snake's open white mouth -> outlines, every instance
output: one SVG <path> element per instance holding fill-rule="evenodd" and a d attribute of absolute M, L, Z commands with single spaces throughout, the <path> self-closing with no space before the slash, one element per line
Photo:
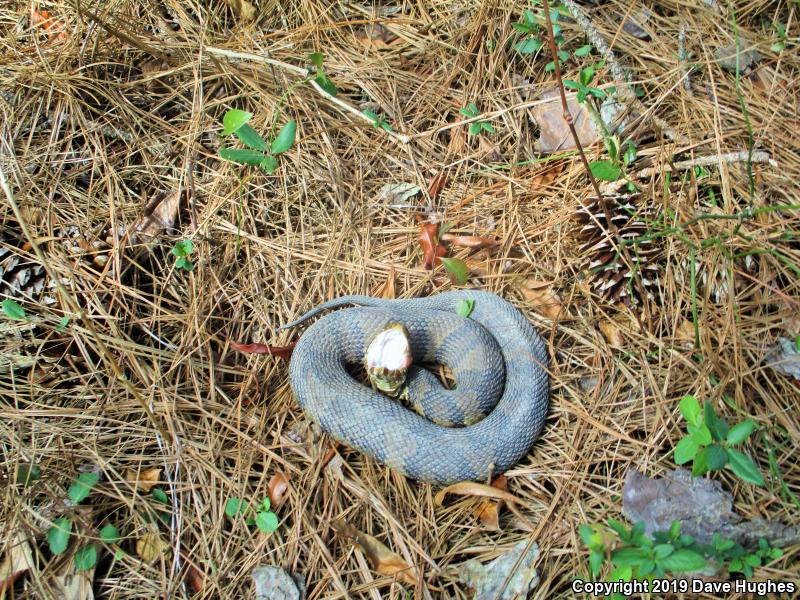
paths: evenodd
<path fill-rule="evenodd" d="M 383 368 L 392 371 L 406 370 L 412 362 L 411 351 L 406 329 L 400 324 L 396 323 L 389 326 L 376 336 L 368 347 L 366 355 L 366 364 L 369 369 Z"/>

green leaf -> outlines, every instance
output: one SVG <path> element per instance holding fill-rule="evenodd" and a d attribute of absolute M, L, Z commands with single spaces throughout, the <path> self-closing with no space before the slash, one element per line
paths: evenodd
<path fill-rule="evenodd" d="M 154 500 L 162 504 L 169 504 L 169 498 L 165 492 L 160 487 L 156 487 L 152 489 L 151 494 Z"/>
<path fill-rule="evenodd" d="M 325 73 L 320 73 L 315 77 L 314 81 L 326 92 L 332 96 L 336 96 L 339 90 L 330 78 Z"/>
<path fill-rule="evenodd" d="M 712 404 L 709 400 L 706 400 L 703 406 L 704 422 L 709 429 L 714 439 L 721 442 L 724 438 L 724 434 L 720 436 L 721 432 L 720 425 L 720 420 L 715 411 Z M 727 428 L 724 432 L 727 433 Z"/>
<path fill-rule="evenodd" d="M 611 561 L 616 566 L 637 566 L 649 559 L 649 553 L 641 548 L 631 547 L 625 547 L 613 551 L 611 555 Z"/>
<path fill-rule="evenodd" d="M 516 51 L 522 54 L 533 54 L 543 47 L 543 43 L 541 39 L 535 38 L 528 38 L 517 43 L 514 47 Z"/>
<path fill-rule="evenodd" d="M 63 333 L 66 329 L 66 328 L 70 321 L 70 318 L 67 316 L 63 316 L 60 320 L 56 327 L 55 326 L 55 331 L 59 333 Z"/>
<path fill-rule="evenodd" d="M 616 181 L 620 176 L 621 171 L 620 167 L 609 160 L 601 160 L 589 163 L 590 170 L 596 178 L 607 181 Z"/>
<path fill-rule="evenodd" d="M 193 250 L 193 242 L 189 239 L 181 240 L 176 243 L 172 250 L 172 254 L 177 257 L 185 257 L 189 255 Z"/>
<path fill-rule="evenodd" d="M 581 87 L 579 83 L 573 80 L 564 80 L 563 83 L 565 88 L 574 90 L 578 90 Z"/>
<path fill-rule="evenodd" d="M 277 530 L 278 526 L 278 519 L 274 512 L 259 512 L 255 519 L 255 523 L 259 530 L 265 533 L 271 533 Z"/>
<path fill-rule="evenodd" d="M 90 493 L 92 489 L 97 483 L 100 477 L 98 473 L 92 472 L 80 474 L 68 490 L 68 497 L 73 503 L 77 504 L 84 500 Z"/>
<path fill-rule="evenodd" d="M 578 532 L 585 545 L 588 547 L 591 547 L 592 536 L 595 530 L 590 526 L 586 524 L 580 524 L 579 527 Z"/>
<path fill-rule="evenodd" d="M 244 149 L 222 148 L 219 151 L 219 156 L 223 159 L 253 166 L 259 166 L 266 156 L 263 152 L 251 149 Z"/>
<path fill-rule="evenodd" d="M 442 257 L 440 259 L 445 268 L 453 277 L 459 285 L 464 285 L 467 281 L 469 277 L 469 270 L 465 262 L 462 259 Z"/>
<path fill-rule="evenodd" d="M 587 89 L 589 93 L 597 98 L 602 99 L 606 98 L 607 95 L 605 91 L 601 89 L 592 87 L 592 88 Z"/>
<path fill-rule="evenodd" d="M 722 469 L 728 462 L 728 454 L 726 449 L 717 444 L 712 444 L 703 449 L 701 453 L 705 455 L 708 469 L 712 471 L 717 471 Z"/>
<path fill-rule="evenodd" d="M 659 560 L 664 558 L 670 555 L 675 551 L 674 547 L 670 544 L 660 544 L 653 547 L 654 557 Z"/>
<path fill-rule="evenodd" d="M 481 122 L 474 122 L 470 124 L 469 130 L 468 130 L 470 135 L 475 135 L 479 134 L 482 130 L 482 126 Z"/>
<path fill-rule="evenodd" d="M 695 455 L 692 467 L 692 474 L 694 477 L 698 477 L 708 472 L 709 470 L 708 459 L 708 455 L 702 450 Z"/>
<path fill-rule="evenodd" d="M 271 150 L 273 154 L 280 154 L 286 152 L 294 145 L 296 133 L 297 125 L 296 121 L 290 119 L 281 129 L 277 136 L 273 141 L 271 145 Z"/>
<path fill-rule="evenodd" d="M 107 544 L 114 544 L 118 542 L 121 538 L 120 531 L 115 525 L 111 524 L 107 524 L 100 530 L 99 534 L 100 540 Z"/>
<path fill-rule="evenodd" d="M 271 174 L 277 169 L 278 165 L 278 160 L 274 156 L 270 155 L 264 156 L 259 165 L 267 174 Z"/>
<path fill-rule="evenodd" d="M 253 149 L 264 151 L 268 149 L 268 145 L 261 135 L 257 132 L 248 124 L 243 124 L 235 133 L 236 137 L 246 145 Z"/>
<path fill-rule="evenodd" d="M 796 352 L 800 352 L 800 335 L 797 335 L 795 338 L 795 349 L 798 351 Z"/>
<path fill-rule="evenodd" d="M 235 132 L 252 118 L 253 114 L 248 112 L 243 111 L 236 109 L 232 109 L 227 111 L 223 117 L 223 130 L 222 135 L 229 135 Z"/>
<path fill-rule="evenodd" d="M 703 569 L 706 566 L 707 562 L 703 555 L 696 551 L 684 548 L 677 550 L 659 562 L 664 569 L 677 573 L 696 571 Z"/>
<path fill-rule="evenodd" d="M 738 451 L 732 448 L 728 448 L 727 452 L 729 459 L 728 465 L 731 469 L 738 477 L 747 482 L 756 485 L 763 486 L 765 482 L 761 474 L 756 466 L 749 457 Z"/>
<path fill-rule="evenodd" d="M 589 561 L 592 575 L 595 579 L 599 574 L 601 569 L 605 558 L 603 553 L 596 550 L 590 551 Z"/>
<path fill-rule="evenodd" d="M 583 57 L 587 55 L 592 51 L 593 47 L 591 44 L 587 44 L 580 47 L 573 52 L 576 57 Z"/>
<path fill-rule="evenodd" d="M 635 146 L 632 142 L 628 142 L 624 154 L 623 159 L 625 164 L 628 165 L 632 164 L 636 159 L 637 155 L 637 151 Z"/>
<path fill-rule="evenodd" d="M 559 59 L 560 63 L 562 63 L 568 60 L 570 55 L 569 56 L 569 52 L 563 50 L 559 50 L 558 52 L 557 50 L 557 56 Z"/>
<path fill-rule="evenodd" d="M 688 395 L 682 398 L 679 405 L 680 411 L 684 418 L 688 423 L 697 427 L 703 424 L 703 419 L 701 415 L 701 409 L 698 401 L 694 396 Z"/>
<path fill-rule="evenodd" d="M 555 65 L 554 61 L 549 61 L 545 66 L 545 70 L 546 72 L 550 72 L 555 70 Z"/>
<path fill-rule="evenodd" d="M 323 54 L 318 52 L 314 52 L 309 55 L 309 59 L 311 60 L 312 64 L 314 64 L 317 69 L 322 69 L 323 67 L 324 58 Z"/>
<path fill-rule="evenodd" d="M 97 560 L 97 549 L 96 544 L 91 543 L 76 551 L 73 558 L 76 571 L 83 571 L 92 569 L 95 567 Z"/>
<path fill-rule="evenodd" d="M 603 137 L 604 144 L 612 160 L 615 164 L 618 160 L 619 152 L 618 138 L 614 136 Z"/>
<path fill-rule="evenodd" d="M 633 575 L 631 566 L 617 567 L 610 575 L 608 579 L 609 582 L 626 581 L 630 581 Z"/>
<path fill-rule="evenodd" d="M 643 561 L 640 565 L 638 569 L 638 577 L 645 577 L 654 571 L 656 567 L 655 561 L 651 559 Z"/>
<path fill-rule="evenodd" d="M 462 108 L 458 110 L 462 115 L 466 117 L 471 118 L 478 116 L 478 115 L 477 111 L 473 113 L 469 108 Z"/>
<path fill-rule="evenodd" d="M 616 533 L 620 540 L 624 542 L 628 542 L 631 536 L 630 533 L 623 523 L 617 520 L 609 518 L 607 522 L 608 526 Z"/>
<path fill-rule="evenodd" d="M 4 314 L 9 318 L 15 320 L 26 320 L 26 314 L 24 308 L 17 302 L 10 299 L 2 300 L 2 309 Z"/>
<path fill-rule="evenodd" d="M 24 463 L 17 466 L 16 479 L 17 483 L 26 486 L 41 478 L 41 468 L 36 463 Z"/>
<path fill-rule="evenodd" d="M 465 318 L 469 316 L 473 311 L 475 302 L 474 299 L 462 299 L 457 301 L 455 308 L 456 314 Z"/>
<path fill-rule="evenodd" d="M 225 513 L 229 518 L 233 518 L 238 515 L 244 513 L 249 507 L 249 503 L 245 500 L 237 498 L 231 498 L 227 500 L 225 507 Z"/>
<path fill-rule="evenodd" d="M 580 72 L 579 77 L 580 81 L 584 86 L 588 86 L 588 85 L 592 80 L 594 76 L 595 72 L 594 68 L 591 66 L 583 68 Z"/>
<path fill-rule="evenodd" d="M 708 427 L 704 424 L 697 427 L 688 426 L 690 427 L 686 429 L 691 432 L 691 436 L 699 445 L 704 446 L 712 443 L 712 437 Z"/>
<path fill-rule="evenodd" d="M 194 269 L 194 265 L 191 260 L 185 257 L 181 257 L 177 259 L 175 264 L 176 268 L 186 270 L 184 271 L 190 272 Z"/>
<path fill-rule="evenodd" d="M 580 89 L 577 95 L 577 101 L 580 103 L 584 102 L 586 98 L 587 92 L 588 94 L 588 89 L 584 87 Z"/>
<path fill-rule="evenodd" d="M 121 548 L 117 548 L 114 555 L 115 560 L 122 560 L 127 555 L 125 551 Z"/>
<path fill-rule="evenodd" d="M 785 47 L 785 43 L 783 42 L 775 42 L 770 47 L 773 52 L 781 52 Z"/>
<path fill-rule="evenodd" d="M 519 32 L 523 34 L 529 34 L 535 31 L 537 29 L 526 23 L 521 23 L 512 23 L 512 28 Z"/>
<path fill-rule="evenodd" d="M 480 112 L 477 106 L 474 102 L 470 101 L 468 105 L 469 110 L 471 111 L 473 115 L 477 116 Z"/>
<path fill-rule="evenodd" d="M 670 539 L 676 539 L 680 534 L 681 527 L 681 523 L 679 520 L 675 520 L 670 524 L 669 535 Z"/>
<path fill-rule="evenodd" d="M 269 498 L 270 497 L 265 497 L 261 504 L 260 509 L 262 511 L 269 511 L 271 507 L 271 502 Z"/>
<path fill-rule="evenodd" d="M 726 440 L 729 445 L 737 445 L 743 443 L 751 434 L 755 428 L 755 422 L 749 419 L 742 422 L 731 428 L 727 434 Z"/>
<path fill-rule="evenodd" d="M 675 446 L 674 457 L 676 464 L 681 465 L 686 463 L 693 459 L 697 453 L 699 449 L 697 442 L 691 437 L 687 436 L 680 440 L 680 442 Z"/>
<path fill-rule="evenodd" d="M 480 124 L 483 130 L 484 130 L 488 133 L 491 134 L 495 133 L 495 129 L 492 124 L 487 121 L 481 121 Z"/>
<path fill-rule="evenodd" d="M 48 530 L 47 537 L 48 545 L 51 552 L 55 555 L 61 555 L 67 548 L 71 532 L 72 522 L 69 518 L 59 518 L 54 521 L 54 525 Z"/>

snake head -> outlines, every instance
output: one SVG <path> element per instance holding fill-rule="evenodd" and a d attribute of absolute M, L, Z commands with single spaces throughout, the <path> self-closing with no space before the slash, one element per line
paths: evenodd
<path fill-rule="evenodd" d="M 412 357 L 407 328 L 400 323 L 390 323 L 370 342 L 365 357 L 365 366 L 372 387 L 392 397 L 396 397 L 400 392 L 406 378 L 407 371 L 412 362 Z"/>

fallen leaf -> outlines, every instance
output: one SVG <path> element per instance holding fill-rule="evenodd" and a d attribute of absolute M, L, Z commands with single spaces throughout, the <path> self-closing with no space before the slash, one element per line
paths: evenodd
<path fill-rule="evenodd" d="M 794 339 L 779 337 L 775 344 L 770 347 L 765 358 L 765 363 L 776 371 L 785 375 L 791 376 L 800 382 L 800 353 Z"/>
<path fill-rule="evenodd" d="M 611 347 L 620 348 L 624 345 L 625 338 L 617 324 L 610 320 L 605 319 L 598 322 L 598 327 L 608 343 Z"/>
<path fill-rule="evenodd" d="M 284 360 L 289 360 L 296 343 L 296 341 L 286 346 L 274 346 L 257 343 L 246 344 L 232 341 L 230 341 L 231 348 L 241 352 L 256 354 L 268 354 Z"/>
<path fill-rule="evenodd" d="M 320 468 L 324 468 L 331 460 L 337 453 L 337 451 L 341 444 L 339 442 L 333 441 L 330 448 L 326 452 L 323 456 L 320 462 Z"/>
<path fill-rule="evenodd" d="M 504 554 L 485 565 L 474 559 L 469 560 L 457 566 L 457 570 L 460 582 L 475 590 L 473 600 L 512 600 L 518 598 L 527 598 L 530 591 L 538 585 L 539 581 L 538 574 L 533 564 L 540 554 L 538 544 L 529 544 L 527 540 L 523 540 Z"/>
<path fill-rule="evenodd" d="M 196 593 L 202 592 L 205 586 L 205 575 L 195 564 L 190 558 L 185 550 L 181 550 L 181 555 L 183 558 L 185 565 L 185 576 L 186 582 L 191 590 Z"/>
<path fill-rule="evenodd" d="M 499 524 L 499 513 L 503 505 L 503 500 L 482 500 L 478 505 L 474 511 L 474 515 L 484 524 L 487 529 L 498 531 L 500 529 Z M 503 491 L 507 491 L 507 478 L 503 475 L 501 475 L 493 481 L 491 486 Z"/>
<path fill-rule="evenodd" d="M 385 299 L 396 299 L 395 284 L 396 276 L 394 266 L 390 266 L 389 272 L 384 283 L 377 286 L 372 295 L 378 297 Z"/>
<path fill-rule="evenodd" d="M 147 563 L 151 563 L 163 555 L 169 548 L 169 544 L 161 539 L 157 531 L 152 531 L 145 534 L 136 541 L 135 550 L 138 556 Z"/>
<path fill-rule="evenodd" d="M 694 344 L 695 336 L 695 330 L 693 322 L 688 319 L 683 319 L 676 329 L 675 334 L 675 339 L 683 343 L 684 346 L 690 347 Z"/>
<path fill-rule="evenodd" d="M 383 186 L 379 192 L 379 200 L 391 207 L 398 207 L 402 208 L 410 206 L 404 202 L 417 195 L 421 191 L 418 185 L 411 183 L 390 183 Z"/>
<path fill-rule="evenodd" d="M 420 222 L 421 233 L 418 239 L 423 250 L 423 268 L 430 269 L 435 265 L 441 264 L 439 258 L 447 254 L 446 247 L 438 241 L 439 224 L 436 223 Z"/>
<path fill-rule="evenodd" d="M 445 172 L 441 172 L 430 179 L 428 186 L 428 195 L 432 201 L 437 199 L 447 182 L 448 178 Z"/>
<path fill-rule="evenodd" d="M 278 508 L 284 501 L 287 493 L 289 490 L 289 483 L 286 475 L 282 472 L 277 472 L 270 480 L 268 484 L 268 493 L 271 504 L 274 508 Z"/>
<path fill-rule="evenodd" d="M 152 488 L 159 484 L 162 470 L 160 467 L 155 467 L 142 471 L 138 471 L 134 469 L 127 468 L 125 472 L 125 480 L 135 484 L 135 488 L 148 494 L 152 489 Z"/>
<path fill-rule="evenodd" d="M 145 208 L 142 216 L 133 228 L 133 233 L 131 237 L 131 243 L 148 242 L 153 241 L 158 235 L 172 230 L 176 221 L 180 203 L 181 194 L 180 190 L 165 191 L 156 194 L 153 199 Z"/>
<path fill-rule="evenodd" d="M 5 545 L 7 552 L 3 561 L 0 565 L 0 598 L 3 598 L 5 591 L 11 587 L 16 579 L 28 571 L 34 568 L 34 563 L 30 543 L 22 530 L 18 529 L 6 541 Z"/>
<path fill-rule="evenodd" d="M 355 31 L 355 38 L 363 45 L 368 48 L 375 49 L 383 49 L 391 47 L 399 38 L 380 23 L 371 23 L 364 26 L 365 28 Z"/>
<path fill-rule="evenodd" d="M 64 22 L 53 17 L 49 11 L 43 10 L 38 10 L 34 9 L 31 13 L 30 21 L 32 26 L 41 26 L 51 40 L 62 41 L 67 40 L 66 26 Z"/>
<path fill-rule="evenodd" d="M 521 503 L 522 501 L 515 496 L 502 489 L 488 485 L 470 481 L 466 481 L 450 485 L 436 493 L 434 500 L 436 506 L 442 506 L 444 499 L 447 494 L 452 494 L 466 496 L 472 496 L 485 497 L 499 500 L 503 500 L 512 503 Z"/>
<path fill-rule="evenodd" d="M 365 554 L 376 572 L 382 575 L 389 576 L 413 586 L 417 585 L 417 580 L 412 569 L 400 556 L 393 552 L 377 539 L 359 531 L 347 523 L 336 523 L 333 527 L 339 534 L 358 546 Z"/>
<path fill-rule="evenodd" d="M 557 320 L 562 314 L 564 310 L 560 297 L 552 290 L 550 282 L 545 282 L 528 279 L 520 286 L 520 290 L 525 299 L 532 304 L 532 308 L 537 312 L 552 320 Z"/>
<path fill-rule="evenodd" d="M 533 175 L 529 180 L 528 186 L 531 191 L 533 191 L 539 188 L 546 187 L 552 184 L 563 170 L 564 167 L 562 162 L 557 162 L 555 165 Z"/>
<path fill-rule="evenodd" d="M 54 577 L 54 586 L 58 592 L 55 597 L 61 600 L 93 600 L 94 596 L 92 584 L 94 569 L 87 571 L 83 571 L 70 573 Z"/>
<path fill-rule="evenodd" d="M 540 128 L 540 137 L 534 146 L 538 152 L 552 153 L 575 148 L 575 144 L 568 126 L 563 116 L 563 109 L 558 90 L 554 88 L 542 93 L 541 98 L 545 102 L 534 107 L 530 113 Z M 600 139 L 590 118 L 575 96 L 570 95 L 567 102 L 581 145 L 587 147 Z"/>
<path fill-rule="evenodd" d="M 800 527 L 785 524 L 779 521 L 756 518 L 750 521 L 743 521 L 741 516 L 733 511 L 733 496 L 724 490 L 720 482 L 702 477 L 694 478 L 689 470 L 680 468 L 666 473 L 663 478 L 649 478 L 633 468 L 626 475 L 623 491 L 623 513 L 631 523 L 644 522 L 646 533 L 651 534 L 655 531 L 668 531 L 673 521 L 681 521 L 681 534 L 693 536 L 698 544 L 712 544 L 715 532 L 723 539 L 730 539 L 748 548 L 757 548 L 760 538 L 764 538 L 774 547 L 783 547 L 800 543 Z"/>

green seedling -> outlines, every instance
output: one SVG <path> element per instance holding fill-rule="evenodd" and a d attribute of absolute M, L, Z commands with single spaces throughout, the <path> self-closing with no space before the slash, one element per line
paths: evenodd
<path fill-rule="evenodd" d="M 309 58 L 316 68 L 316 72 L 312 80 L 317 83 L 323 90 L 332 96 L 336 96 L 338 93 L 338 89 L 326 73 L 324 67 L 324 57 L 322 53 L 316 52 L 309 55 Z"/>
<path fill-rule="evenodd" d="M 177 259 L 175 263 L 175 267 L 190 272 L 194 269 L 194 265 L 188 257 L 193 252 L 193 244 L 191 240 L 187 239 L 177 242 L 173 248 L 172 253 Z"/>
<path fill-rule="evenodd" d="M 288 151 L 294 145 L 297 127 L 296 121 L 291 120 L 286 123 L 269 143 L 247 123 L 253 117 L 252 113 L 234 109 L 227 111 L 223 117 L 223 136 L 233 134 L 249 148 L 221 148 L 219 154 L 221 158 L 242 164 L 259 166 L 270 175 L 278 168 L 278 156 Z"/>
<path fill-rule="evenodd" d="M 381 128 L 390 133 L 394 132 L 394 129 L 392 127 L 385 119 L 382 115 L 379 115 L 369 109 L 365 109 L 361 112 L 372 121 L 373 127 L 377 128 Z"/>
<path fill-rule="evenodd" d="M 27 319 L 24 308 L 16 301 L 9 299 L 4 299 L 0 305 L 5 316 L 10 319 L 24 321 Z"/>
<path fill-rule="evenodd" d="M 250 526 L 254 525 L 261 531 L 265 533 L 271 533 L 277 530 L 279 523 L 277 516 L 270 510 L 271 504 L 269 498 L 264 498 L 264 500 L 252 509 L 248 501 L 237 498 L 231 498 L 226 502 L 225 509 L 225 514 L 231 519 L 241 516 L 245 516 L 245 522 Z"/>
<path fill-rule="evenodd" d="M 727 467 L 742 480 L 762 487 L 765 482 L 757 467 L 749 457 L 735 448 L 745 442 L 755 429 L 755 422 L 749 419 L 730 427 L 726 420 L 716 414 L 711 403 L 707 399 L 702 410 L 695 396 L 687 395 L 680 401 L 680 411 L 687 423 L 687 435 L 676 445 L 674 453 L 676 463 L 680 465 L 693 461 L 692 475 L 699 476 L 711 471 L 718 471 Z"/>
<path fill-rule="evenodd" d="M 469 134 L 475 136 L 485 131 L 490 134 L 494 133 L 495 129 L 488 120 L 478 120 L 471 123 L 469 127 Z M 481 113 L 474 102 L 469 102 L 466 108 L 460 108 L 460 113 L 468 118 L 475 118 L 479 117 Z"/>

